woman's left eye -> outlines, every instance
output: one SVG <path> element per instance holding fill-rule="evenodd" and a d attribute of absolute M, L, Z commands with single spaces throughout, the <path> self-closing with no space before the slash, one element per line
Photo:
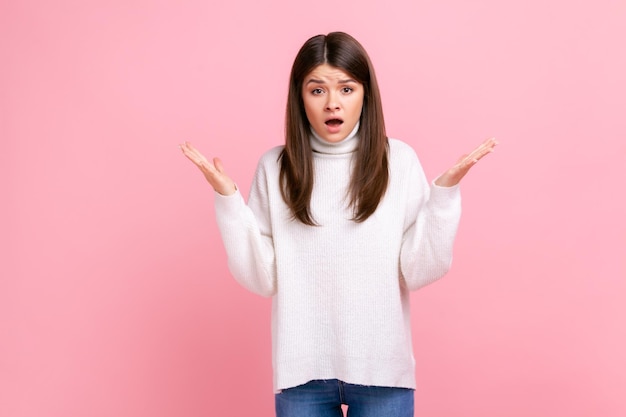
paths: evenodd
<path fill-rule="evenodd" d="M 342 90 L 342 92 L 348 94 L 346 93 L 350 93 L 354 90 L 350 87 L 343 87 Z"/>

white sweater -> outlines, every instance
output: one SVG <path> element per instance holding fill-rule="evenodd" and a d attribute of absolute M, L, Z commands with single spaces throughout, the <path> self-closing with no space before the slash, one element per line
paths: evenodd
<path fill-rule="evenodd" d="M 316 379 L 338 379 L 355 384 L 415 388 L 414 363 L 410 322 L 409 292 L 435 281 L 448 271 L 451 262 L 453 244 L 460 216 L 460 192 L 458 186 L 448 188 L 429 185 L 416 155 L 411 147 L 399 140 L 389 139 L 389 158 L 390 176 L 387 191 L 374 214 L 362 223 L 353 222 L 347 196 L 351 159 L 358 144 L 357 128 L 339 144 L 330 144 L 313 134 L 315 182 L 311 202 L 311 213 L 319 226 L 306 226 L 293 218 L 280 193 L 278 157 L 283 147 L 272 148 L 260 159 L 247 205 L 239 192 L 229 196 L 216 195 L 215 202 L 217 221 L 228 256 L 229 268 L 236 279 L 248 290 L 264 296 L 272 296 L 272 343 L 275 392 Z"/>

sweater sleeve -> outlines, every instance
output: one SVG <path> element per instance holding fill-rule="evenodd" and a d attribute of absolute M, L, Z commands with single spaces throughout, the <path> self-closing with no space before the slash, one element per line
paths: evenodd
<path fill-rule="evenodd" d="M 239 190 L 230 196 L 225 196 L 215 193 L 215 206 L 217 222 L 227 254 L 229 269 L 236 280 L 245 288 L 257 294 L 267 297 L 274 295 L 276 291 L 276 269 L 274 247 L 271 229 L 266 176 L 263 168 L 260 163 L 251 188 L 249 201 L 247 206 Z"/>
<path fill-rule="evenodd" d="M 415 162 L 410 169 L 409 190 L 410 195 L 415 196 L 409 204 L 407 213 L 409 226 L 405 231 L 402 244 L 400 262 L 401 271 L 408 288 L 412 290 L 416 290 L 435 281 L 447 273 L 451 265 L 454 241 L 460 220 L 461 208 L 460 186 L 442 187 L 435 185 L 434 181 L 429 185 L 417 156 Z"/>

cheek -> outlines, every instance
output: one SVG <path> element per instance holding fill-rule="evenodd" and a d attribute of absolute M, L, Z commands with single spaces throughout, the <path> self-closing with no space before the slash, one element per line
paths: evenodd
<path fill-rule="evenodd" d="M 318 113 L 315 106 L 310 102 L 305 101 L 304 104 L 304 109 L 308 119 L 309 119 L 310 122 L 314 121 L 311 119 L 314 119 Z"/>
<path fill-rule="evenodd" d="M 363 106 L 364 102 L 362 97 L 356 99 L 353 105 L 352 109 L 354 114 L 358 117 L 361 115 L 363 108 Z"/>

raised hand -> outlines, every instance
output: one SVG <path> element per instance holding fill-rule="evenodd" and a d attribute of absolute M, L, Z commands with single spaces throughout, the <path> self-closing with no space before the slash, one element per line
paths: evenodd
<path fill-rule="evenodd" d="M 455 165 L 442 174 L 435 182 L 436 185 L 446 187 L 454 186 L 459 183 L 464 176 L 468 173 L 469 169 L 475 165 L 478 161 L 486 155 L 492 152 L 498 143 L 494 138 L 488 139 L 471 152 L 470 154 L 464 155 L 457 161 Z"/>
<path fill-rule="evenodd" d="M 202 172 L 215 191 L 223 195 L 232 195 L 237 189 L 235 183 L 229 176 L 225 174 L 221 160 L 218 158 L 214 158 L 212 163 L 188 142 L 185 142 L 179 146 L 185 156 L 195 164 Z"/>

